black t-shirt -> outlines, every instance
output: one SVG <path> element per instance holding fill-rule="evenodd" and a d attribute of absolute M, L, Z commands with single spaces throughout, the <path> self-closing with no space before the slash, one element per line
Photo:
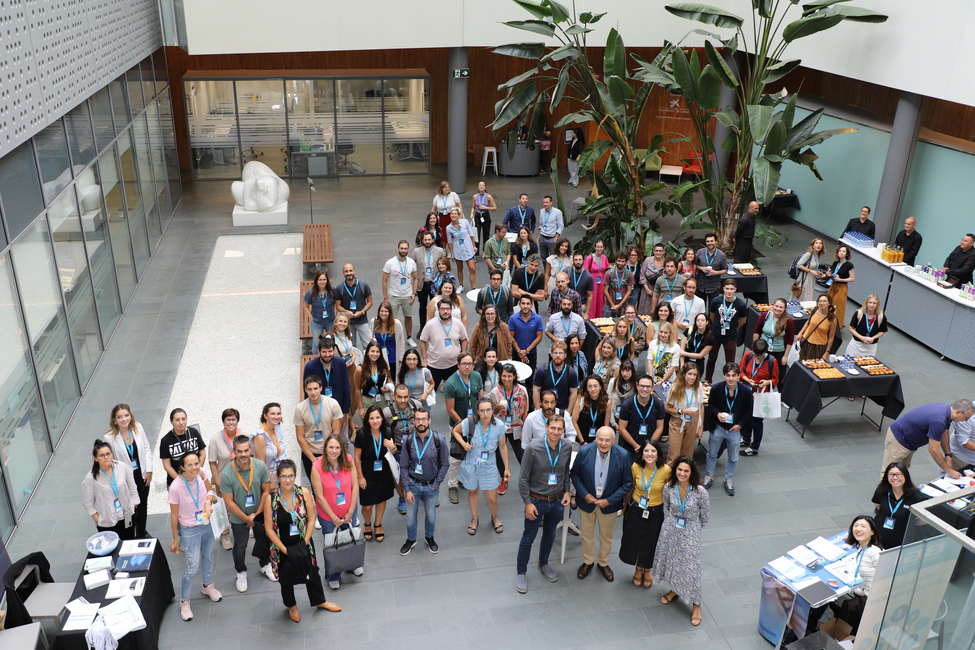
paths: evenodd
<path fill-rule="evenodd" d="M 654 432 L 658 422 L 665 419 L 666 413 L 663 401 L 651 395 L 651 401 L 646 406 L 639 404 L 637 396 L 633 395 L 624 401 L 620 411 L 619 421 L 627 420 L 627 431 L 637 444 L 643 444 Z"/>
<path fill-rule="evenodd" d="M 365 427 L 360 427 L 354 439 L 354 447 L 361 451 L 361 463 L 363 475 L 374 478 L 377 474 L 382 473 L 383 469 L 376 471 L 374 468 L 374 461 L 383 461 L 386 451 L 383 445 L 383 441 L 391 438 L 390 434 L 383 432 L 381 435 L 382 439 L 380 442 L 378 456 L 375 447 L 375 440 L 369 430 Z M 382 465 L 385 469 L 386 464 Z"/>
<path fill-rule="evenodd" d="M 533 275 L 527 272 L 527 267 L 514 271 L 513 276 L 511 281 L 513 286 L 517 286 L 524 291 L 530 293 L 536 293 L 543 287 L 544 281 L 544 274 L 540 269 Z"/>
<path fill-rule="evenodd" d="M 352 312 L 359 311 L 363 311 L 363 313 L 358 319 L 351 319 L 351 324 L 365 324 L 369 318 L 365 312 L 365 307 L 367 303 L 367 299 L 372 296 L 371 287 L 364 281 L 357 279 L 357 283 L 353 283 L 352 288 L 344 281 L 334 288 L 334 299 L 341 304 L 344 309 Z M 356 307 L 351 307 L 354 300 Z"/>
<path fill-rule="evenodd" d="M 925 497 L 916 491 L 911 496 L 905 495 L 902 503 L 898 504 L 898 500 L 888 491 L 879 486 L 870 500 L 879 506 L 874 518 L 881 534 L 881 538 L 884 550 L 902 545 L 910 515 L 910 506 L 923 500 Z M 889 529 L 887 519 L 893 519 L 893 527 Z M 891 515 L 892 510 L 896 511 Z"/>
<path fill-rule="evenodd" d="M 908 235 L 906 230 L 902 230 L 895 238 L 895 245 L 902 248 L 904 252 L 904 256 L 903 263 L 914 266 L 917 255 L 922 244 L 922 236 L 915 230 L 912 234 Z"/>
<path fill-rule="evenodd" d="M 569 278 L 569 284 L 570 288 L 576 291 L 581 297 L 584 304 L 588 293 L 594 291 L 594 281 L 592 276 L 588 271 L 584 269 L 580 272 L 576 272 L 574 267 L 567 271 Z M 587 317 L 587 314 L 582 317 Z"/>
<path fill-rule="evenodd" d="M 541 366 L 536 370 L 533 380 L 533 386 L 539 387 L 540 391 L 551 390 L 555 391 L 557 396 L 557 408 L 565 410 L 569 408 L 569 398 L 571 389 L 578 389 L 579 381 L 576 370 L 567 364 L 563 364 L 562 372 L 557 372 L 549 363 Z"/>
<path fill-rule="evenodd" d="M 161 438 L 159 454 L 160 459 L 169 459 L 173 468 L 178 473 L 182 465 L 182 460 L 188 453 L 198 453 L 207 447 L 199 431 L 192 427 L 187 427 L 187 432 L 179 437 L 172 429 Z M 167 475 L 167 485 L 172 483 L 173 478 Z"/>
<path fill-rule="evenodd" d="M 584 403 L 580 406 L 577 427 L 577 436 L 582 444 L 587 444 L 594 441 L 595 437 L 595 432 L 605 423 L 606 410 L 591 409 Z"/>
<path fill-rule="evenodd" d="M 831 272 L 838 275 L 840 279 L 848 279 L 850 276 L 850 271 L 854 269 L 854 265 L 850 261 L 843 262 L 835 261 L 830 264 Z"/>
<path fill-rule="evenodd" d="M 864 222 L 860 221 L 859 216 L 850 220 L 845 228 L 844 232 L 859 232 L 872 239 L 875 235 L 875 224 L 872 220 L 868 219 Z"/>
<path fill-rule="evenodd" d="M 527 249 L 523 249 L 521 244 L 514 242 L 510 243 L 510 251 L 514 259 L 516 259 L 520 264 L 525 265 L 527 264 L 526 259 L 532 254 L 537 254 L 539 251 L 537 242 L 529 242 L 527 245 Z M 510 266 L 514 269 L 514 263 Z"/>
<path fill-rule="evenodd" d="M 862 336 L 873 336 L 881 332 L 887 332 L 888 328 L 886 318 L 880 319 L 875 319 L 871 327 L 868 324 L 868 318 L 866 314 L 861 318 L 858 310 L 854 310 L 849 324 Z M 877 320 L 881 321 L 878 324 Z"/>
<path fill-rule="evenodd" d="M 737 332 L 739 324 L 746 316 L 746 304 L 742 299 L 737 297 L 729 304 L 722 294 L 711 301 L 709 311 L 712 320 L 711 332 L 716 342 L 722 342 L 737 339 Z"/>

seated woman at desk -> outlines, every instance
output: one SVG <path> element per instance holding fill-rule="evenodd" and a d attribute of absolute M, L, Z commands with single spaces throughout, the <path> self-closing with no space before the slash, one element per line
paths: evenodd
<path fill-rule="evenodd" d="M 879 560 L 880 552 L 883 548 L 874 518 L 866 515 L 858 515 L 853 519 L 844 543 L 857 549 L 854 561 L 856 576 L 863 581 L 850 591 L 831 602 L 810 610 L 807 626 L 807 635 L 816 631 L 819 626 L 819 619 L 828 606 L 837 617 L 849 624 L 852 628 L 852 634 L 856 635 L 865 602 L 869 593 Z"/>
<path fill-rule="evenodd" d="M 887 466 L 871 500 L 875 505 L 875 520 L 881 524 L 881 541 L 885 549 L 897 547 L 902 545 L 910 514 L 910 506 L 926 499 L 913 484 L 908 468 L 902 463 L 894 461 Z"/>

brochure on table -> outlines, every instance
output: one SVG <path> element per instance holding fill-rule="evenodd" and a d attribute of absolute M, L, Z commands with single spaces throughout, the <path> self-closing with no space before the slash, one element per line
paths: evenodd
<path fill-rule="evenodd" d="M 818 606 L 848 592 L 863 580 L 856 575 L 856 548 L 844 543 L 848 531 L 842 531 L 827 539 L 819 537 L 790 551 L 786 554 L 768 563 L 764 569 L 811 603 L 812 606 Z"/>

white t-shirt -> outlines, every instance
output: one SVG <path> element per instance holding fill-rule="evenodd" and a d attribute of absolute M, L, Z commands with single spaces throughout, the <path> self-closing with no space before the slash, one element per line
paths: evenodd
<path fill-rule="evenodd" d="M 647 350 L 647 360 L 646 365 L 648 372 L 653 372 L 656 378 L 655 381 L 660 381 L 670 367 L 678 368 L 680 360 L 680 347 L 676 344 L 662 344 L 657 339 L 653 339 L 650 344 Z"/>
<path fill-rule="evenodd" d="M 975 451 L 964 447 L 964 443 L 971 441 L 975 441 L 975 415 L 969 419 L 953 423 L 953 428 L 951 433 L 950 444 L 951 451 L 955 457 L 966 464 L 975 464 Z"/>
<path fill-rule="evenodd" d="M 383 268 L 383 273 L 388 273 L 387 286 L 389 296 L 397 297 L 408 297 L 412 295 L 413 289 L 412 274 L 417 272 L 416 262 L 410 257 L 406 257 L 405 261 L 400 261 L 399 256 L 388 259 Z"/>
<path fill-rule="evenodd" d="M 706 309 L 704 301 L 699 296 L 694 296 L 692 300 L 687 300 L 686 295 L 682 294 L 674 297 L 670 304 L 674 314 L 674 322 L 686 324 L 689 328 L 693 328 L 695 317 L 701 313 L 705 313 Z"/>
<path fill-rule="evenodd" d="M 437 315 L 426 323 L 421 334 L 421 340 L 427 345 L 427 357 L 426 362 L 427 366 L 441 370 L 447 369 L 457 365 L 457 358 L 462 350 L 460 342 L 468 340 L 468 334 L 460 319 L 452 318 L 449 325 L 444 325 Z M 449 338 L 450 345 L 446 345 Z"/>
<path fill-rule="evenodd" d="M 460 202 L 459 197 L 455 192 L 451 191 L 448 195 L 436 194 L 433 200 L 433 205 L 436 211 L 444 214 L 449 213 L 452 208 L 460 207 Z"/>

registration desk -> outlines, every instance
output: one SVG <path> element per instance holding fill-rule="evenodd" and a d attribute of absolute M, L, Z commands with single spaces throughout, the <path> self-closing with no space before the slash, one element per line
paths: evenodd
<path fill-rule="evenodd" d="M 868 295 L 875 294 L 879 295 L 881 307 L 886 310 L 886 304 L 890 287 L 893 268 L 908 266 L 906 264 L 886 262 L 880 258 L 880 252 L 876 247 L 866 248 L 859 248 L 851 241 L 841 238 L 840 243 L 847 245 L 851 251 L 851 260 L 855 268 L 856 280 L 848 285 L 849 298 L 856 303 L 862 305 Z"/>

